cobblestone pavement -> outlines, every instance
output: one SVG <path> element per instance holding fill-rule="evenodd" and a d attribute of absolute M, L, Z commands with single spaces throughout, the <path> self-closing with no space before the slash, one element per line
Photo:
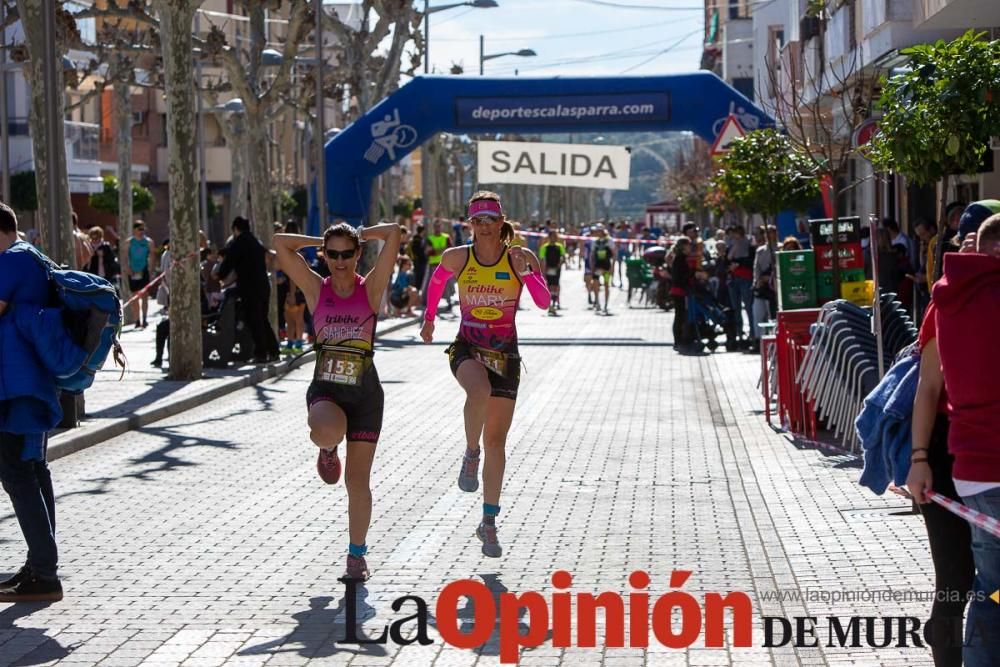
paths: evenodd
<path fill-rule="evenodd" d="M 304 420 L 308 369 L 244 390 L 53 463 L 66 600 L 48 607 L 0 605 L 0 664 L 221 664 L 498 665 L 499 631 L 479 650 L 452 649 L 438 635 L 435 603 L 445 583 L 468 578 L 484 583 L 495 595 L 539 591 L 549 599 L 555 569 L 573 573 L 572 593 L 629 592 L 628 574 L 639 569 L 650 572 L 650 603 L 669 590 L 672 569 L 694 571 L 681 590 L 702 601 L 707 592 L 745 591 L 754 603 L 753 648 L 705 648 L 704 634 L 687 650 L 669 650 L 652 639 L 650 648 L 604 648 L 600 621 L 597 648 L 554 649 L 551 641 L 521 652 L 522 665 L 929 665 L 927 648 L 826 648 L 826 626 L 817 626 L 819 648 L 765 648 L 760 616 L 927 616 L 928 601 L 764 601 L 774 591 L 930 590 L 931 572 L 922 523 L 899 498 L 876 498 L 856 485 L 857 464 L 792 441 L 765 426 L 755 388 L 759 358 L 737 353 L 681 357 L 669 348 L 670 313 L 626 308 L 620 291 L 607 318 L 584 309 L 577 271 L 564 276 L 567 308 L 558 319 L 527 309 L 519 315 L 525 371 L 508 449 L 507 475 L 499 525 L 505 553 L 501 559 L 485 559 L 473 534 L 482 498 L 459 491 L 455 479 L 464 441 L 460 411 L 463 398 L 442 354 L 457 325 L 442 316 L 434 345 L 416 345 L 412 327 L 384 338 L 376 358 L 385 387 L 387 418 L 373 473 L 374 508 L 369 559 L 375 577 L 353 598 L 364 633 L 376 637 L 388 623 L 413 613 L 413 601 L 394 612 L 391 602 L 404 595 L 420 596 L 429 603 L 431 645 L 344 644 L 347 601 L 340 577 L 346 549 L 346 493 L 319 481 Z M 11 572 L 24 555 L 20 534 L 10 514 L 0 516 L 0 567 Z M 465 601 L 457 615 L 466 630 L 472 629 L 476 611 Z M 405 625 L 411 639 L 417 624 Z"/>

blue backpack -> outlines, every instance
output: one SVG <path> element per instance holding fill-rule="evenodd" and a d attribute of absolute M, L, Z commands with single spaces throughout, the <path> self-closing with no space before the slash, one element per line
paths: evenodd
<path fill-rule="evenodd" d="M 104 278 L 86 272 L 62 269 L 32 246 L 28 245 L 29 252 L 41 265 L 48 275 L 53 307 L 61 308 L 63 324 L 70 336 L 86 353 L 82 367 L 55 377 L 58 389 L 71 393 L 79 393 L 93 385 L 96 374 L 104 365 L 113 349 L 115 363 L 124 373 L 126 362 L 118 337 L 123 317 L 120 299 L 114 286 Z"/>

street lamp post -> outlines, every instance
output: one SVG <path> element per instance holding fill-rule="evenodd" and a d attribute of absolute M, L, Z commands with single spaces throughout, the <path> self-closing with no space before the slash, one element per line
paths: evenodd
<path fill-rule="evenodd" d="M 480 34 L 479 74 L 482 76 L 484 73 L 484 61 L 511 55 L 522 57 L 533 57 L 538 54 L 532 49 L 523 49 L 516 51 L 493 54 L 485 54 L 484 35 Z"/>
<path fill-rule="evenodd" d="M 429 18 L 430 14 L 458 7 L 465 6 L 475 8 L 496 8 L 499 4 L 494 0 L 474 0 L 452 3 L 433 7 L 429 7 L 429 0 L 424 0 L 424 73 L 428 75 L 430 70 L 429 59 Z M 423 203 L 424 214 L 428 216 L 430 199 L 429 195 L 431 187 L 430 178 L 430 162 L 426 148 L 421 147 L 421 196 Z"/>

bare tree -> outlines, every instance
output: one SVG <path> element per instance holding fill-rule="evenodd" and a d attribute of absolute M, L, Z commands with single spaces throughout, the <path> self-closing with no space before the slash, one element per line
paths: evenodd
<path fill-rule="evenodd" d="M 707 225 L 708 207 L 705 200 L 709 193 L 714 168 L 708 144 L 701 139 L 695 138 L 689 151 L 677 151 L 664 174 L 662 188 L 677 200 L 682 210 L 692 215 L 701 226 Z"/>
<path fill-rule="evenodd" d="M 249 43 L 246 48 L 228 43 L 226 33 L 217 25 L 212 26 L 204 43 L 204 54 L 218 60 L 225 72 L 225 78 L 208 87 L 220 92 L 230 91 L 243 102 L 243 132 L 231 132 L 226 138 L 234 140 L 234 150 L 244 150 L 247 157 L 252 218 L 255 234 L 266 247 L 270 247 L 273 231 L 272 180 L 268 131 L 271 119 L 283 108 L 291 80 L 291 72 L 301 45 L 312 28 L 312 14 L 309 2 L 289 2 L 289 14 L 284 36 L 280 63 L 272 67 L 264 60 L 267 43 L 266 11 L 276 6 L 272 0 L 244 0 L 242 4 L 249 19 Z M 266 70 L 275 72 L 272 79 Z"/>
<path fill-rule="evenodd" d="M 101 30 L 97 33 L 95 43 L 89 44 L 81 40 L 72 44 L 73 48 L 91 53 L 93 58 L 74 74 L 77 80 L 98 77 L 91 91 L 74 104 L 85 103 L 91 96 L 102 94 L 110 85 L 112 92 L 117 162 L 118 198 L 118 235 L 123 241 L 131 236 L 133 223 L 132 156 L 133 151 L 132 134 L 133 123 L 132 102 L 133 89 L 138 87 L 162 89 L 163 83 L 159 76 L 160 41 L 156 21 L 151 14 L 146 0 L 111 0 L 102 7 L 94 6 L 73 15 L 75 19 L 96 18 L 101 20 Z M 127 266 L 128 243 L 122 242 L 119 249 L 121 267 Z M 121 297 L 126 301 L 130 295 L 128 280 L 122 280 Z M 129 317 L 130 309 L 124 316 Z"/>
<path fill-rule="evenodd" d="M 838 223 L 842 210 L 841 195 L 859 183 L 848 182 L 849 166 L 857 151 L 853 143 L 854 130 L 870 116 L 879 81 L 879 73 L 865 66 L 861 46 L 853 49 L 836 64 L 828 63 L 824 47 L 829 8 L 828 0 L 811 0 L 805 17 L 819 26 L 811 56 L 789 52 L 779 61 L 765 54 L 766 90 L 758 91 L 758 100 L 774 99 L 774 106 L 770 109 L 795 146 L 803 151 L 812 161 L 815 177 L 829 182 L 833 224 L 833 280 L 835 285 L 840 285 L 839 241 Z"/>
<path fill-rule="evenodd" d="M 8 0 L 0 0 L 7 4 L 6 21 L 9 25 L 20 19 L 25 39 L 24 47 L 12 49 L 11 60 L 24 64 L 23 73 L 30 89 L 30 105 L 31 131 L 39 217 L 42 222 L 40 229 L 46 229 L 54 214 L 49 208 L 47 194 L 50 181 L 54 180 L 64 219 L 49 227 L 57 232 L 57 238 L 43 238 L 46 250 L 56 262 L 74 265 L 76 256 L 70 218 L 71 206 L 65 150 L 61 149 L 65 141 L 64 125 L 60 122 L 53 130 L 53 136 L 58 145 L 55 164 L 49 164 L 47 155 L 48 135 L 47 109 L 54 105 L 59 112 L 56 117 L 62 118 L 65 107 L 65 80 L 62 63 L 66 43 L 79 38 L 75 20 L 59 3 L 56 7 L 56 53 L 45 53 L 45 36 L 42 6 L 40 2 L 28 0 L 16 0 L 15 5 Z M 47 99 L 45 92 L 44 80 L 45 58 L 57 58 L 54 99 Z"/>
<path fill-rule="evenodd" d="M 177 380 L 194 380 L 202 375 L 202 346 L 200 300 L 200 267 L 198 249 L 199 214 L 198 186 L 192 166 L 196 161 L 196 112 L 194 78 L 192 20 L 201 0 L 152 0 L 157 16 L 162 52 L 167 113 L 170 232 L 171 245 L 174 262 L 171 271 L 171 295 L 169 309 L 171 328 L 171 348 L 169 378 Z"/>

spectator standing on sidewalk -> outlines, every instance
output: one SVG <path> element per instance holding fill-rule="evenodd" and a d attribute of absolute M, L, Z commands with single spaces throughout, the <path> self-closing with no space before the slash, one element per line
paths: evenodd
<path fill-rule="evenodd" d="M 763 243 L 759 244 L 756 250 L 753 266 L 753 317 L 752 334 L 754 351 L 759 351 L 759 342 L 761 337 L 760 324 L 771 321 L 773 310 L 773 303 L 776 293 L 774 287 L 773 276 L 775 263 L 774 252 L 777 241 L 777 232 L 775 227 L 767 224 L 763 229 L 764 234 Z"/>
<path fill-rule="evenodd" d="M 117 253 L 111 245 L 104 238 L 104 230 L 98 226 L 94 226 L 88 231 L 93 253 L 86 270 L 90 273 L 103 277 L 117 287 L 121 271 Z"/>
<path fill-rule="evenodd" d="M 673 346 L 675 350 L 679 350 L 689 343 L 687 320 L 686 298 L 693 273 L 689 261 L 691 242 L 689 237 L 685 236 L 678 239 L 673 248 L 673 257 L 670 269 L 671 286 L 669 293 L 674 306 L 673 336 L 674 340 Z"/>
<path fill-rule="evenodd" d="M 267 250 L 251 232 L 249 219 L 237 216 L 233 221 L 232 226 L 233 237 L 226 249 L 226 256 L 217 270 L 217 275 L 224 277 L 234 271 L 236 278 L 236 289 L 242 303 L 244 322 L 250 331 L 254 346 L 254 362 L 261 363 L 277 360 L 279 351 L 277 339 L 268 319 L 268 312 L 270 300 L 270 283 L 266 265 Z"/>
<path fill-rule="evenodd" d="M 731 231 L 731 239 L 727 255 L 730 277 L 728 284 L 730 302 L 735 318 L 735 323 L 737 334 L 742 335 L 743 327 L 743 315 L 745 314 L 749 331 L 753 333 L 752 294 L 754 257 L 751 252 L 751 246 L 744 229 L 739 226 L 734 226 Z"/>
<path fill-rule="evenodd" d="M 86 270 L 90 263 L 92 253 L 92 249 L 88 233 L 81 228 L 77 212 L 71 212 L 72 230 L 74 240 L 75 264 L 73 268 L 81 270 Z"/>
<path fill-rule="evenodd" d="M 1000 373 L 1000 356 L 993 351 L 1000 319 L 1000 215 L 994 215 L 983 223 L 976 236 L 976 253 L 950 253 L 944 256 L 944 274 L 933 288 L 933 306 L 941 377 L 948 394 L 948 448 L 954 459 L 953 473 L 955 490 L 965 505 L 990 517 L 1000 518 L 1000 396 L 996 389 L 996 378 Z M 971 543 L 976 575 L 967 615 L 963 659 L 966 667 L 982 667 L 995 664 L 995 657 L 1000 651 L 1000 606 L 989 598 L 1000 586 L 1000 539 L 976 525 L 971 525 Z M 926 491 L 936 488 L 937 483 L 927 465 L 921 465 L 922 474 L 910 489 L 918 503 L 927 502 Z M 929 463 L 929 456 L 922 458 L 915 448 L 912 461 L 916 464 Z M 924 369 L 922 359 L 921 380 L 934 369 Z M 915 435 L 914 447 L 921 445 Z"/>
<path fill-rule="evenodd" d="M 36 433 L 16 433 L 0 431 L 0 482 L 8 495 L 28 548 L 27 562 L 15 575 L 0 583 L 0 602 L 39 601 L 56 601 L 62 599 L 62 587 L 57 575 L 58 551 L 55 539 L 55 501 L 50 474 L 45 458 L 46 428 Z M 0 202 L 0 317 L 10 308 L 21 306 L 49 306 L 49 283 L 45 268 L 27 251 L 13 253 L 12 248 L 27 244 L 18 237 L 16 215 L 6 204 Z M 42 412 L 34 405 L 25 405 L 25 399 L 4 401 L 3 412 L 20 412 L 24 416 L 30 412 Z M 11 368 L 5 348 L 0 376 L 24 381 L 24 367 Z M 55 386 L 53 381 L 48 403 L 57 401 Z M 42 402 L 46 400 L 41 396 L 32 398 Z"/>
<path fill-rule="evenodd" d="M 917 499 L 926 526 L 935 576 L 935 597 L 927 627 L 927 635 L 936 667 L 962 667 L 962 624 L 969 593 L 973 585 L 975 570 L 972 553 L 970 527 L 965 520 L 934 503 L 927 503 L 923 495 L 925 487 L 958 502 L 962 502 L 955 488 L 952 471 L 954 458 L 948 451 L 948 402 L 941 370 L 936 335 L 936 309 L 932 301 L 926 312 L 918 339 L 921 354 L 919 379 L 913 407 L 911 465 L 906 484 Z"/>
<path fill-rule="evenodd" d="M 126 257 L 127 265 L 125 269 L 129 279 L 129 286 L 131 293 L 135 294 L 146 288 L 150 282 L 150 269 L 153 246 L 152 240 L 145 235 L 145 226 L 143 220 L 136 220 L 133 225 L 133 234 L 126 242 Z M 136 329 L 147 327 L 148 305 L 148 293 L 144 293 L 136 300 Z"/>

